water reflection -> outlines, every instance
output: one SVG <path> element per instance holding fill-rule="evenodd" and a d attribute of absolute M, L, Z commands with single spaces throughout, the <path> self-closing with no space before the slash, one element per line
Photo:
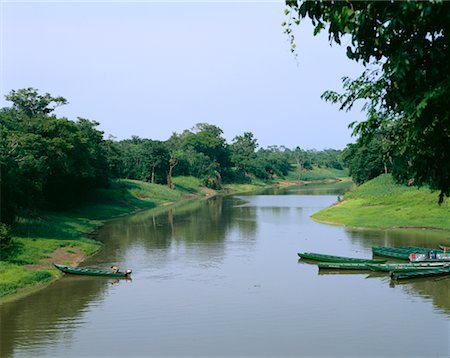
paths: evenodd
<path fill-rule="evenodd" d="M 363 247 L 382 246 L 396 247 L 407 246 L 414 246 L 436 248 L 445 241 L 445 242 L 449 242 L 444 231 L 436 230 L 404 229 L 396 229 L 374 230 L 368 229 L 360 230 L 347 228 L 346 231 L 351 241 Z"/>
<path fill-rule="evenodd" d="M 445 277 L 412 279 L 396 282 L 392 281 L 390 286 L 393 288 L 400 288 L 409 295 L 413 297 L 419 297 L 425 299 L 431 300 L 434 306 L 443 313 L 447 314 L 450 318 L 450 277 Z"/>
<path fill-rule="evenodd" d="M 253 238 L 257 227 L 257 222 L 254 208 L 239 205 L 244 202 L 237 198 L 215 197 L 205 202 L 189 203 L 187 207 L 182 206 L 168 209 L 166 213 L 156 213 L 152 211 L 143 212 L 132 217 L 116 220 L 110 223 L 99 232 L 98 238 L 107 244 L 102 253 L 94 258 L 95 263 L 102 259 L 117 255 L 117 253 L 126 251 L 129 246 L 138 245 L 150 253 L 156 249 L 167 249 L 180 244 L 184 246 L 195 245 L 200 254 L 202 246 L 208 251 L 208 244 L 215 244 L 224 242 L 231 231 L 238 231 L 241 237 Z M 225 251 L 225 246 L 221 247 Z"/>
<path fill-rule="evenodd" d="M 438 319 L 441 328 L 450 314 L 450 280 L 418 280 L 391 285 L 389 277 L 378 273 L 328 270 L 318 271 L 316 266 L 297 261 L 297 251 L 315 251 L 346 256 L 371 256 L 371 246 L 435 246 L 440 243 L 450 244 L 442 232 L 398 230 L 356 230 L 317 223 L 308 217 L 316 211 L 333 203 L 350 184 L 337 183 L 338 187 L 331 185 L 273 189 L 262 193 L 235 197 L 216 197 L 209 200 L 158 210 L 152 210 L 109 222 L 98 233 L 98 238 L 105 243 L 102 252 L 85 262 L 85 266 L 109 267 L 114 262 L 119 268 L 133 268 L 133 281 L 67 276 L 48 288 L 21 300 L 1 305 L 1 357 L 16 356 L 51 356 L 210 355 L 297 355 L 299 343 L 306 355 L 343 355 L 351 349 L 357 356 L 369 351 L 375 355 L 382 355 L 378 341 L 385 337 L 386 316 L 390 326 L 397 327 L 395 341 L 389 346 L 390 352 L 403 352 L 411 337 L 411 333 L 401 334 L 401 328 L 411 319 L 429 322 Z M 418 301 L 412 318 L 404 307 L 406 298 Z M 442 337 L 442 331 L 431 328 L 426 338 Z M 425 334 L 418 326 L 412 349 L 419 345 L 418 338 Z M 363 348 L 355 347 L 354 341 L 363 342 Z M 384 301 L 391 303 L 387 307 L 381 306 Z M 441 344 L 436 352 L 444 352 Z"/>
<path fill-rule="evenodd" d="M 26 352 L 26 356 L 41 356 L 47 344 L 59 340 L 70 341 L 74 332 L 82 327 L 85 322 L 83 315 L 92 305 L 101 306 L 104 299 L 105 288 L 111 280 L 107 279 L 100 280 L 90 277 L 82 277 L 74 276 L 62 280 L 41 291 L 12 303 L 0 305 L 0 330 L 1 334 L 0 357 L 10 357 L 17 346 Z"/>

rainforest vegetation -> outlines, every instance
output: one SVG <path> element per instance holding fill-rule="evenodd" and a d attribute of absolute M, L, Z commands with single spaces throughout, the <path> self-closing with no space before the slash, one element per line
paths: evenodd
<path fill-rule="evenodd" d="M 64 210 L 75 207 L 85 202 L 93 189 L 110 187 L 112 182 L 118 178 L 137 180 L 154 184 L 162 184 L 173 190 L 175 177 L 190 176 L 198 179 L 202 186 L 220 190 L 225 183 L 249 183 L 253 180 L 269 180 L 285 178 L 290 173 L 295 172 L 295 179 L 299 180 L 314 168 L 332 168 L 338 176 L 345 176 L 340 150 L 327 149 L 320 151 L 297 148 L 291 149 L 281 146 L 259 147 L 256 139 L 251 132 L 246 132 L 227 143 L 220 128 L 212 124 L 200 123 L 180 133 L 175 133 L 165 141 L 136 137 L 118 141 L 104 138 L 103 133 L 97 128 L 100 123 L 83 118 L 72 120 L 54 115 L 55 108 L 69 102 L 63 97 L 54 97 L 47 93 L 42 95 L 34 88 L 11 90 L 6 98 L 13 106 L 0 109 L 1 219 L 2 224 L 0 233 L 2 249 L 6 248 L 10 240 L 9 229 L 4 224 L 11 225 L 20 217 L 30 217 L 40 210 Z"/>

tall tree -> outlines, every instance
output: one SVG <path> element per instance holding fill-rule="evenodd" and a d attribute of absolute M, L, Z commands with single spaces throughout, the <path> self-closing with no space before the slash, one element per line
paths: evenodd
<path fill-rule="evenodd" d="M 53 109 L 49 106 L 51 102 L 45 101 L 36 106 L 35 99 L 42 97 L 35 92 L 30 94 L 30 104 L 23 102 L 13 102 L 12 108 L 1 108 L 0 113 L 0 188 L 1 220 L 5 222 L 12 222 L 16 213 L 22 209 L 32 210 L 38 207 L 53 205 L 70 205 L 90 188 L 97 186 L 104 186 L 108 183 L 109 170 L 103 145 L 103 133 L 95 128 L 99 123 L 80 118 L 76 121 L 71 121 L 65 118 L 59 118 L 51 113 Z M 19 90 L 11 93 L 6 97 L 16 101 L 15 95 L 23 92 Z M 30 113 L 30 107 L 35 109 Z"/>
<path fill-rule="evenodd" d="M 15 90 L 11 90 L 10 93 L 5 96 L 6 100 L 13 102 L 13 108 L 19 111 L 24 112 L 29 118 L 34 117 L 38 115 L 44 114 L 48 114 L 54 111 L 56 107 L 67 104 L 68 102 L 65 98 L 60 96 L 56 97 L 52 97 L 48 92 L 43 95 L 39 95 L 38 90 L 30 87 L 30 88 Z"/>
<path fill-rule="evenodd" d="M 393 143 L 406 162 L 403 180 L 408 178 L 418 185 L 427 185 L 440 191 L 439 202 L 450 195 L 450 35 L 450 1 L 393 1 L 389 2 L 361 1 L 302 1 L 286 0 L 289 19 L 285 25 L 295 51 L 293 24 L 300 24 L 305 17 L 312 20 L 315 35 L 327 27 L 330 42 L 341 44 L 342 38 L 350 38 L 346 56 L 353 60 L 361 61 L 366 68 L 360 77 L 354 80 L 347 78 L 343 80 L 344 93 L 327 92 L 322 96 L 327 100 L 341 104 L 341 109 L 350 109 L 357 100 L 364 100 L 367 117 L 365 121 L 352 124 L 354 134 L 368 140 L 381 127 L 389 127 L 391 133 L 396 133 Z"/>
<path fill-rule="evenodd" d="M 230 146 L 231 156 L 231 160 L 236 167 L 238 171 L 242 171 L 246 175 L 250 172 L 251 168 L 251 163 L 256 157 L 255 151 L 258 146 L 257 141 L 251 132 L 246 132 L 240 136 L 236 136 Z"/>

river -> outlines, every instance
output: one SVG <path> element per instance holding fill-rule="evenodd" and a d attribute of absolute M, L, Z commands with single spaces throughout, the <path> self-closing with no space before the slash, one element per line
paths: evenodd
<path fill-rule="evenodd" d="M 302 251 L 371 258 L 371 246 L 436 246 L 440 243 L 449 243 L 448 233 L 422 230 L 352 230 L 342 227 L 318 223 L 309 218 L 313 213 L 332 204 L 346 187 L 342 184 L 324 184 L 268 190 L 262 194 L 218 197 L 169 209 L 163 212 L 148 211 L 109 222 L 98 231 L 98 238 L 106 244 L 100 253 L 84 262 L 83 266 L 110 267 L 113 263 L 123 269 L 133 268 L 132 280 L 114 280 L 110 278 L 66 276 L 45 289 L 13 302 L 0 305 L 1 329 L 0 357 L 75 357 L 234 356 L 407 357 L 450 357 L 450 279 L 418 279 L 394 284 L 387 275 L 367 272 L 319 271 L 316 266 L 298 260 L 297 253 Z"/>

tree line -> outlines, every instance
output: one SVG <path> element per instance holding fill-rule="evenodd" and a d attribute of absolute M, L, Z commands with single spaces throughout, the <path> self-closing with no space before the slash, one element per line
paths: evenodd
<path fill-rule="evenodd" d="M 256 178 L 265 180 L 285 177 L 292 170 L 310 170 L 315 166 L 342 169 L 341 151 L 330 149 L 319 151 L 315 150 L 291 149 L 281 146 L 259 147 L 257 140 L 250 131 L 237 136 L 229 144 L 223 136 L 223 132 L 216 124 L 200 123 L 180 133 L 174 133 L 165 141 L 137 137 L 121 140 L 105 139 L 102 131 L 96 129 L 100 123 L 79 117 L 75 121 L 54 115 L 55 108 L 68 103 L 64 97 L 54 97 L 47 93 L 42 96 L 34 87 L 10 91 L 6 98 L 13 106 L 0 109 L 1 222 L 12 223 L 17 214 L 41 208 L 59 209 L 81 202 L 90 189 L 108 186 L 110 180 L 116 178 L 134 179 L 173 187 L 173 176 L 193 176 L 200 179 L 203 185 L 215 189 L 220 189 L 224 183 L 244 183 Z"/>

